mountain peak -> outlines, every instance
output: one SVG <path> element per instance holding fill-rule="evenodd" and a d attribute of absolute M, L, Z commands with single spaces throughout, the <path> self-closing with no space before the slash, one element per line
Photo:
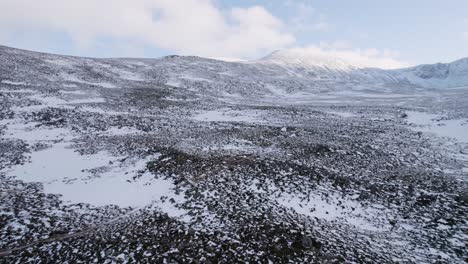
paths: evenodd
<path fill-rule="evenodd" d="M 358 65 L 354 65 L 348 61 L 344 59 L 337 56 L 331 52 L 326 52 L 319 49 L 313 48 L 301 49 L 298 48 L 294 49 L 287 49 L 279 50 L 275 51 L 268 55 L 260 59 L 261 62 L 266 62 L 270 63 L 279 64 L 302 67 L 306 68 L 315 67 L 343 70 L 349 70 L 357 68 Z"/>

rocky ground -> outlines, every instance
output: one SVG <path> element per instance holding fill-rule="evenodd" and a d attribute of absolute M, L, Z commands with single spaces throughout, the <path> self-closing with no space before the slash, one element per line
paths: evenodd
<path fill-rule="evenodd" d="M 64 82 L 33 81 L 7 78 L 4 72 L 0 91 L 0 263 L 122 263 L 465 263 L 468 259 L 467 243 L 468 169 L 468 89 L 387 95 L 361 91 L 348 94 L 290 98 L 225 96 L 220 98 L 162 83 L 143 83 L 131 88 L 118 88 L 109 84 L 84 82 L 71 78 Z"/>

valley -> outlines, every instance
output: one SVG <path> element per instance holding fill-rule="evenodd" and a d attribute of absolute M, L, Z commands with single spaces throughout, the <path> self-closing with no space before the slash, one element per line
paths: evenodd
<path fill-rule="evenodd" d="M 232 63 L 196 57 L 169 56 L 158 59 L 97 59 L 61 56 L 0 47 L 0 263 L 44 262 L 51 259 L 61 262 L 135 263 L 145 261 L 151 263 L 296 263 L 463 263 L 467 260 L 468 144 L 468 59 L 462 59 L 451 64 L 418 66 L 400 70 L 363 69 L 343 62 L 303 59 L 292 63 L 291 54 L 279 52 L 258 61 Z"/>

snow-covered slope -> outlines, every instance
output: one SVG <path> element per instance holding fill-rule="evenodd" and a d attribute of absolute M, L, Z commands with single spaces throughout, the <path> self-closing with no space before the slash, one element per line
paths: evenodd
<path fill-rule="evenodd" d="M 314 52 L 310 52 L 298 49 L 291 49 L 289 50 L 282 50 L 276 51 L 262 59 L 251 62 L 256 65 L 262 65 L 262 67 L 274 69 L 275 76 L 282 76 L 286 75 L 297 79 L 301 79 L 309 83 L 313 87 L 327 87 L 332 90 L 339 87 L 339 89 L 354 87 L 360 89 L 363 87 L 370 89 L 382 87 L 388 84 L 398 84 L 402 86 L 407 86 L 405 79 L 397 79 L 391 72 L 381 69 L 367 67 L 361 62 L 347 58 L 340 57 L 328 53 Z"/>
<path fill-rule="evenodd" d="M 463 263 L 466 258 L 468 151 L 468 89 L 434 90 L 420 88 L 408 79 L 442 80 L 463 79 L 463 64 L 442 75 L 444 67 L 398 70 L 365 69 L 347 61 L 323 57 L 302 57 L 301 53 L 280 56 L 280 52 L 259 61 L 235 63 L 196 57 L 169 56 L 158 59 L 95 59 L 30 52 L 0 46 L 0 263 L 49 263 L 51 258 L 60 263 L 420 263 Z"/>
<path fill-rule="evenodd" d="M 387 70 L 375 68 L 370 68 L 358 61 L 332 55 L 328 53 L 313 52 L 309 52 L 302 50 L 293 49 L 289 50 L 282 50 L 276 51 L 265 57 L 255 62 L 255 63 L 282 67 L 290 72 L 299 73 L 309 73 L 309 77 L 313 72 L 320 79 L 337 79 L 359 81 L 364 84 L 377 85 L 386 84 L 390 86 L 401 85 L 407 85 L 416 87 L 437 88 L 468 86 L 468 58 L 461 59 L 450 63 L 441 63 L 420 65 L 409 68 L 391 70 Z"/>
<path fill-rule="evenodd" d="M 450 63 L 442 63 L 421 65 L 405 69 L 397 70 L 393 72 L 399 78 L 406 79 L 412 84 L 424 87 L 436 88 L 468 86 L 468 58 L 464 58 Z"/>
<path fill-rule="evenodd" d="M 287 67 L 294 67 L 307 69 L 314 70 L 319 68 L 332 70 L 339 71 L 350 71 L 358 69 L 359 65 L 355 65 L 341 58 L 336 57 L 325 54 L 321 54 L 306 52 L 300 50 L 294 49 L 288 50 L 281 50 L 275 51 L 267 56 L 259 60 L 263 62 L 283 65 Z"/>
<path fill-rule="evenodd" d="M 374 68 L 366 68 L 361 65 L 339 58 L 317 54 L 305 54 L 295 50 L 277 51 L 259 60 L 244 62 L 229 62 L 191 56 L 168 56 L 157 59 L 101 59 L 64 56 L 32 52 L 5 47 L 0 47 L 0 82 L 28 82 L 23 76 L 34 77 L 33 82 L 37 85 L 55 84 L 97 86 L 107 88 L 119 88 L 155 85 L 166 85 L 178 88 L 184 88 L 189 91 L 203 96 L 222 97 L 226 95 L 243 96 L 282 96 L 286 94 L 304 93 L 313 95 L 318 93 L 349 90 L 369 90 L 377 92 L 387 92 L 397 89 L 411 90 L 417 88 L 442 88 L 468 86 L 468 59 L 463 59 L 447 64 L 423 65 L 405 69 L 389 70 Z"/>

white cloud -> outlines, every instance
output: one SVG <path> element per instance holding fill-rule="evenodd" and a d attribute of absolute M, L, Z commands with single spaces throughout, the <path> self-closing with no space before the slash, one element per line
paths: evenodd
<path fill-rule="evenodd" d="M 276 17 L 260 6 L 241 8 L 220 9 L 215 5 L 214 0 L 0 0 L 0 37 L 7 35 L 17 36 L 19 32 L 66 32 L 78 47 L 96 47 L 107 50 L 106 56 L 125 52 L 125 56 L 140 53 L 134 48 L 141 49 L 146 46 L 156 47 L 184 55 L 196 55 L 215 58 L 230 58 L 230 60 L 259 58 L 273 50 L 286 48 L 297 45 L 294 35 L 285 30 L 298 34 L 313 31 L 321 31 L 330 29 L 325 17 L 319 13 L 306 1 L 287 1 L 285 8 L 290 8 L 296 14 L 286 22 Z M 339 56 L 356 63 L 376 67 L 392 68 L 402 66 L 395 58 L 399 55 L 387 50 L 352 50 L 350 44 L 344 40 L 331 43 L 321 43 L 317 46 L 307 47 L 309 51 L 326 55 Z M 108 48 L 103 48 L 98 39 L 107 38 L 112 39 Z"/>
<path fill-rule="evenodd" d="M 257 56 L 269 50 L 287 47 L 295 42 L 294 35 L 284 32 L 284 23 L 259 5 L 247 8 L 233 8 L 229 10 L 219 10 L 211 0 L 82 0 L 78 1 L 66 0 L 0 0 L 0 33 L 21 29 L 65 32 L 70 35 L 77 45 L 86 46 L 92 45 L 96 38 L 103 37 L 109 37 L 119 39 L 127 39 L 147 45 L 168 49 L 181 54 L 190 54 L 215 57 L 248 57 Z"/>
<path fill-rule="evenodd" d="M 290 0 L 285 2 L 286 6 L 290 8 L 294 9 L 295 14 L 292 18 L 288 23 L 288 28 L 294 32 L 299 33 L 308 33 L 316 31 L 327 31 L 331 28 L 330 24 L 326 21 L 326 17 L 322 14 L 319 14 L 311 4 L 305 1 L 294 1 Z"/>
<path fill-rule="evenodd" d="M 408 66 L 407 64 L 402 62 L 397 59 L 398 53 L 390 50 L 366 49 L 361 49 L 343 48 L 339 47 L 343 43 L 333 43 L 329 44 L 325 43 L 321 43 L 320 45 L 314 46 L 315 45 L 304 47 L 289 49 L 290 54 L 297 54 L 306 60 L 309 58 L 315 61 L 320 61 L 321 59 L 328 60 L 335 58 L 346 63 L 359 67 L 373 67 L 385 69 L 394 69 Z"/>

